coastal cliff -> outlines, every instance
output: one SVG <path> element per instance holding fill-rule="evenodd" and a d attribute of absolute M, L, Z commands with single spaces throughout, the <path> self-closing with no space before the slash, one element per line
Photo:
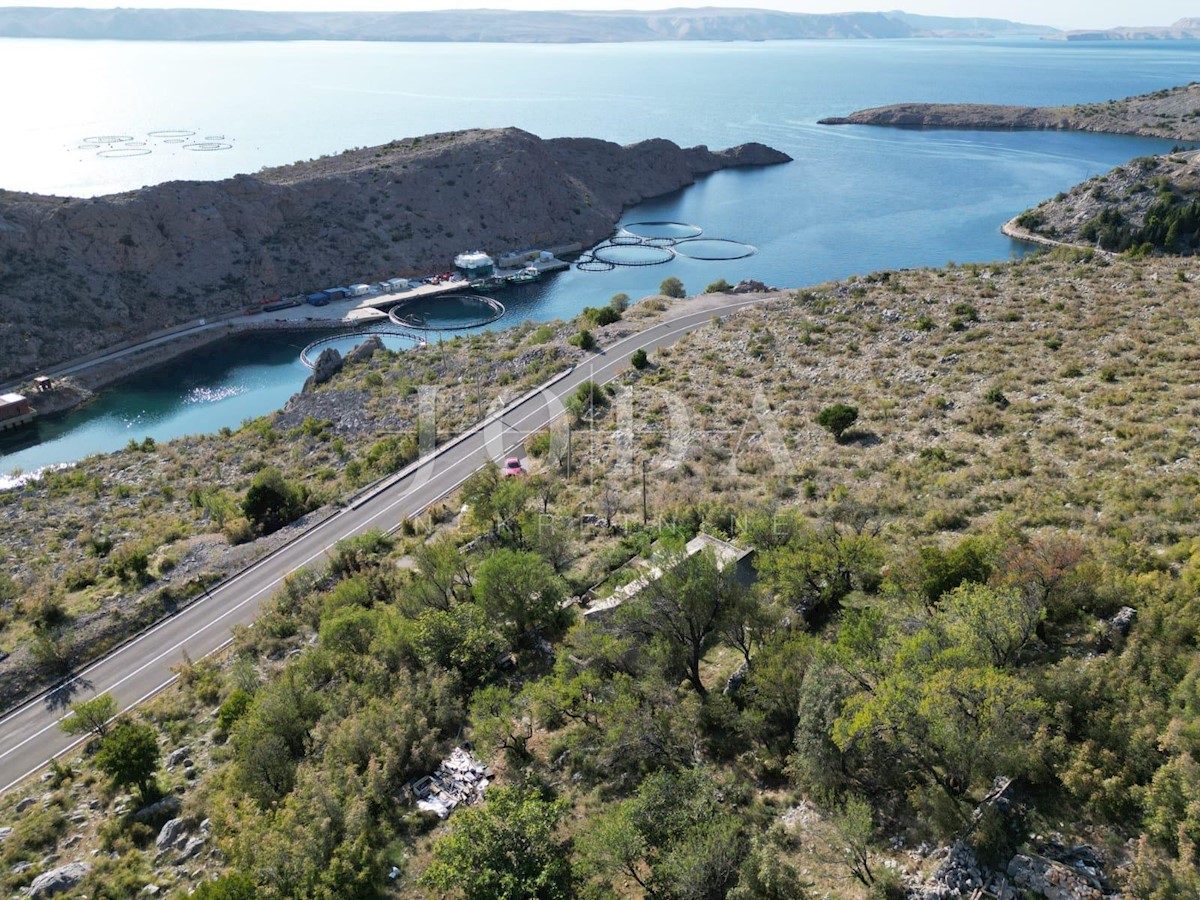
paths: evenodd
<path fill-rule="evenodd" d="M 403 140 L 216 182 L 169 182 L 118 195 L 79 199 L 0 191 L 0 382 L 169 326 L 258 304 L 260 298 L 316 290 L 330 285 L 445 269 L 456 252 L 477 248 L 500 251 L 573 242 L 592 243 L 609 234 L 625 206 L 690 185 L 698 177 L 721 169 L 788 162 L 789 156 L 756 143 L 721 151 L 681 147 L 662 139 L 625 146 L 597 139 L 542 139 L 515 128 L 447 133 Z"/>
<path fill-rule="evenodd" d="M 1190 84 L 1135 97 L 1098 103 L 1048 107 L 968 104 L 904 103 L 858 111 L 843 117 L 831 117 L 820 120 L 823 125 L 868 125 L 907 128 L 927 128 L 993 130 L 1059 130 L 1132 135 L 1178 140 L 1200 140 L 1200 84 Z"/>

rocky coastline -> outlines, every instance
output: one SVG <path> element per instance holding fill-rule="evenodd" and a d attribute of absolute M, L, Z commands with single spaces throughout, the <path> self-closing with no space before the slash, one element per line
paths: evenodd
<path fill-rule="evenodd" d="M 594 139 L 543 139 L 514 128 L 433 134 L 214 182 L 170 182 L 119 195 L 80 199 L 0 192 L 0 381 L 9 381 L 115 345 L 140 340 L 160 330 L 241 311 L 267 297 L 291 294 L 346 282 L 420 273 L 447 266 L 454 253 L 480 247 L 496 252 L 572 242 L 593 243 L 609 233 L 626 206 L 691 185 L 697 178 L 722 169 L 783 163 L 791 157 L 760 144 L 747 144 L 720 152 L 654 139 L 627 146 Z M 124 359 L 120 371 L 126 375 L 135 361 Z"/>
<path fill-rule="evenodd" d="M 1116 134 L 1189 141 L 1200 140 L 1200 121 L 1192 115 L 1200 106 L 1200 85 L 1189 85 L 1121 100 L 1064 106 L 1037 107 L 1031 106 L 942 103 L 903 103 L 857 111 L 845 116 L 826 117 L 818 122 L 824 125 L 866 125 L 918 129 L 1011 130 L 1053 130 Z"/>

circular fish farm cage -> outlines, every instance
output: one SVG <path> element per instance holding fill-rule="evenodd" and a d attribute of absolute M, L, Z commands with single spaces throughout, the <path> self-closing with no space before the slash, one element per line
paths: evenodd
<path fill-rule="evenodd" d="M 193 130 L 173 129 L 166 130 L 157 130 L 148 132 L 147 136 L 153 139 L 174 140 L 180 140 L 192 137 L 197 133 Z"/>
<path fill-rule="evenodd" d="M 614 270 L 617 266 L 612 263 L 597 259 L 590 251 L 579 256 L 574 265 L 578 271 L 589 272 L 604 272 Z"/>
<path fill-rule="evenodd" d="M 134 135 L 101 135 L 85 137 L 80 142 L 85 145 L 102 145 L 126 143 L 135 140 Z"/>
<path fill-rule="evenodd" d="M 96 153 L 96 156 L 103 158 L 125 158 L 139 156 L 149 155 L 153 152 L 150 148 L 127 147 L 116 148 L 101 150 Z"/>
<path fill-rule="evenodd" d="M 730 239 L 706 238 L 693 238 L 677 241 L 673 249 L 675 253 L 688 258 L 699 260 L 722 261 L 741 259 L 756 255 L 757 247 L 747 243 Z"/>
<path fill-rule="evenodd" d="M 592 254 L 595 260 L 612 266 L 639 267 L 661 265 L 669 262 L 675 258 L 675 253 L 671 248 L 654 246 L 639 242 L 638 244 L 604 244 L 593 249 Z"/>
<path fill-rule="evenodd" d="M 671 221 L 643 221 L 630 223 L 621 226 L 621 232 L 641 238 L 642 240 L 659 239 L 683 240 L 698 237 L 703 234 L 703 228 L 695 224 Z"/>
<path fill-rule="evenodd" d="M 505 314 L 506 308 L 500 301 L 486 296 L 470 294 L 450 294 L 429 298 L 425 298 L 394 306 L 388 313 L 390 321 L 397 326 L 424 331 L 453 331 L 480 328 L 495 322 Z M 448 304 L 454 304 L 454 309 L 448 309 Z"/>
<path fill-rule="evenodd" d="M 221 142 L 203 141 L 205 142 L 197 142 L 184 145 L 182 149 L 188 150 L 194 152 L 214 152 L 228 150 L 232 149 L 233 145 L 229 143 Z"/>

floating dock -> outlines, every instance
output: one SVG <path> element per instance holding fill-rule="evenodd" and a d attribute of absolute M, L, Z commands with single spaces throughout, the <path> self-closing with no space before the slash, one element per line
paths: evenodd
<path fill-rule="evenodd" d="M 4 431 L 17 428 L 30 423 L 36 418 L 37 414 L 25 396 L 15 393 L 0 394 L 0 431 Z"/>

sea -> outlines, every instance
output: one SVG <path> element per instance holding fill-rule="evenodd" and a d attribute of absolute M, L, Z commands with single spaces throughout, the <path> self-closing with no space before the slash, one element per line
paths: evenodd
<path fill-rule="evenodd" d="M 1200 42 L 1075 44 L 1033 40 L 961 40 L 702 42 L 566 45 L 330 42 L 129 42 L 2 39 L 0 50 L 6 72 L 23 74 L 17 88 L 0 92 L 0 189 L 92 197 L 177 179 L 216 179 L 402 138 L 469 127 L 517 126 L 543 137 L 590 136 L 626 143 L 656 137 L 719 148 L 756 140 L 790 153 L 793 164 L 716 173 L 677 193 L 628 209 L 624 223 L 667 220 L 691 224 L 708 236 L 749 244 L 754 254 L 735 260 L 675 259 L 664 265 L 593 272 L 572 270 L 504 293 L 508 313 L 491 327 L 567 318 L 622 291 L 635 298 L 653 293 L 663 278 L 675 275 L 693 292 L 718 279 L 756 279 L 775 286 L 798 287 L 883 269 L 1006 260 L 1029 251 L 999 233 L 1001 223 L 1047 197 L 1138 156 L 1170 150 L 1172 141 L 1070 133 L 933 131 L 818 126 L 818 118 L 901 101 L 1063 104 L 1118 98 L 1200 80 Z M 227 340 L 115 385 L 86 407 L 0 436 L 0 473 L 28 472 L 114 450 L 150 435 L 157 441 L 229 427 L 281 407 L 307 376 L 298 353 L 314 334 L 283 333 Z M 344 282 L 359 280 L 349 260 Z"/>

